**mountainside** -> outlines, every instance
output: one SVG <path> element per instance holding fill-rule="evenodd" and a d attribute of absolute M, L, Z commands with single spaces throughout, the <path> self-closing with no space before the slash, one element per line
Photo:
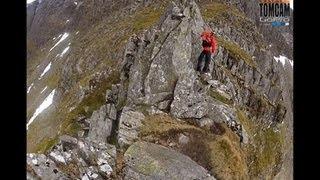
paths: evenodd
<path fill-rule="evenodd" d="M 197 1 L 193 0 L 160 1 L 150 0 L 100 0 L 90 1 L 68 0 L 41 0 L 27 5 L 27 112 L 27 179 L 204 179 L 293 179 L 293 94 L 292 25 L 278 28 L 259 25 L 258 19 L 258 1 L 230 0 L 226 1 L 214 0 Z M 197 59 L 201 51 L 201 43 L 200 34 L 208 24 L 214 31 L 218 40 L 218 52 L 210 65 L 210 75 L 204 78 L 198 75 L 195 70 Z"/>

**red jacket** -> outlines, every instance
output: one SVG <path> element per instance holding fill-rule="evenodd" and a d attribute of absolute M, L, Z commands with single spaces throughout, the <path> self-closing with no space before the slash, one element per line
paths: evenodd
<path fill-rule="evenodd" d="M 209 46 L 204 46 L 203 44 L 203 49 L 204 51 L 208 51 L 212 53 L 213 54 L 217 49 L 217 41 L 214 35 L 209 31 L 204 31 L 201 35 L 202 40 L 208 42 Z"/>

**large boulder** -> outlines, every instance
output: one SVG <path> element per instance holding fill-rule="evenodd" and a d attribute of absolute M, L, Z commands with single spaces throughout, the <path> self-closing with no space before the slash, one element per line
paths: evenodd
<path fill-rule="evenodd" d="M 203 179 L 208 178 L 215 179 L 207 173 L 208 171 L 186 156 L 173 150 L 167 148 L 163 146 L 145 142 L 136 142 L 129 147 L 125 153 L 124 157 L 126 165 L 124 172 L 125 176 L 124 179 L 183 179 Z"/>
<path fill-rule="evenodd" d="M 108 104 L 103 106 L 98 110 L 94 112 L 89 120 L 90 123 L 90 127 L 88 137 L 91 141 L 100 142 L 105 143 L 107 140 L 107 136 L 108 138 L 111 134 L 113 121 L 116 119 L 116 110 L 114 105 L 112 104 Z"/>

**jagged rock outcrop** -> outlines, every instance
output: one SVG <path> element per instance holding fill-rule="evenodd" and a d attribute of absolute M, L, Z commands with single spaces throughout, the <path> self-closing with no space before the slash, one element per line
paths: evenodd
<path fill-rule="evenodd" d="M 98 110 L 94 112 L 93 111 L 92 117 L 88 120 L 90 123 L 90 128 L 89 132 L 88 137 L 91 141 L 102 142 L 106 142 L 108 137 L 111 135 L 112 125 L 113 125 L 113 121 L 116 120 L 116 110 L 114 104 L 108 104 L 103 106 Z"/>
<path fill-rule="evenodd" d="M 140 128 L 144 119 L 144 115 L 140 112 L 135 111 L 125 107 L 122 112 L 121 115 L 119 122 L 118 138 L 118 142 L 121 147 L 129 145 L 135 141 L 138 137 L 139 128 Z"/>
<path fill-rule="evenodd" d="M 47 155 L 43 154 L 27 154 L 27 169 L 28 179 L 35 179 L 39 178 L 44 179 L 104 179 L 110 177 L 111 173 L 114 171 L 115 165 L 116 150 L 115 146 L 103 143 L 95 143 L 90 141 L 86 139 L 76 139 L 69 136 L 63 136 L 60 141 L 60 143 L 54 146 Z"/>

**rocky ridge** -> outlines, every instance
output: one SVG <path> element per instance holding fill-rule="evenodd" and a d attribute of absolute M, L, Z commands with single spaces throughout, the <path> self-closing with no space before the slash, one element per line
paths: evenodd
<path fill-rule="evenodd" d="M 274 60 L 275 52 L 264 48 L 268 42 L 260 32 L 253 21 L 234 7 L 229 13 L 235 14 L 237 19 L 219 19 L 220 14 L 209 14 L 205 10 L 219 11 L 224 14 L 223 8 L 228 5 L 218 1 L 205 8 L 201 8 L 203 2 L 196 3 L 192 0 L 171 2 L 156 25 L 130 37 L 124 48 L 120 64 L 119 81 L 112 84 L 104 94 L 102 105 L 95 108 L 90 116 L 78 117 L 76 121 L 78 128 L 74 137 L 64 135 L 59 137 L 58 142 L 44 154 L 36 154 L 32 153 L 27 155 L 28 178 L 81 179 L 104 179 L 108 178 L 133 179 L 166 179 L 170 178 L 193 179 L 275 178 L 292 177 L 292 167 L 290 154 L 292 146 L 285 146 L 293 136 L 290 130 L 292 119 L 292 82 L 291 78 L 292 68 L 289 63 L 283 65 Z M 219 45 L 218 53 L 210 67 L 210 76 L 206 79 L 199 77 L 195 71 L 196 58 L 201 51 L 199 36 L 205 24 L 210 25 L 218 35 Z M 91 81 L 92 90 L 98 84 L 105 83 L 98 78 Z M 247 31 L 237 28 L 238 22 L 245 25 Z"/>

